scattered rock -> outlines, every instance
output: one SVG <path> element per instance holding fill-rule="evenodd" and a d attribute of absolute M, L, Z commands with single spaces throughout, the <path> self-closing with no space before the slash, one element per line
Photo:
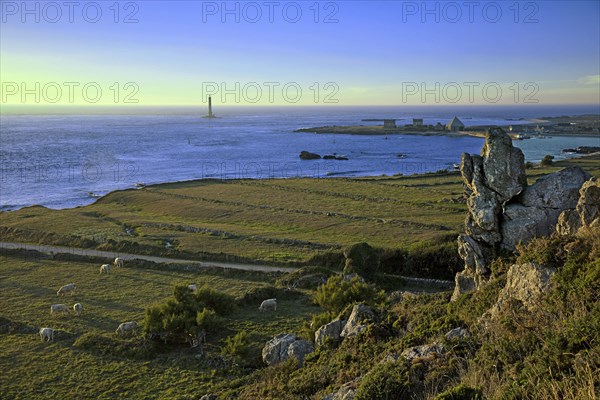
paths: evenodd
<path fill-rule="evenodd" d="M 362 332 L 366 329 L 367 325 L 362 323 L 364 322 L 373 321 L 375 317 L 374 313 L 371 308 L 363 304 L 358 304 L 353 307 L 350 317 L 339 335 L 344 338 L 355 336 Z"/>
<path fill-rule="evenodd" d="M 298 156 L 303 160 L 308 160 L 321 159 L 321 157 L 319 154 L 313 153 L 306 151 L 301 151 L 300 155 Z"/>
<path fill-rule="evenodd" d="M 444 349 L 441 345 L 437 343 L 429 344 L 418 346 L 414 346 L 406 349 L 400 354 L 407 359 L 411 361 L 415 359 L 426 357 L 438 354 L 444 354 Z"/>
<path fill-rule="evenodd" d="M 389 353 L 391 354 L 387 354 L 381 361 L 381 363 L 397 363 L 401 356 L 395 353 Z"/>
<path fill-rule="evenodd" d="M 268 341 L 263 348 L 262 353 L 263 362 L 268 365 L 274 365 L 286 360 L 291 357 L 297 358 L 300 367 L 302 366 L 304 358 L 306 355 L 314 351 L 314 347 L 311 341 L 298 339 L 295 334 L 281 334 Z"/>
<path fill-rule="evenodd" d="M 320 327 L 315 333 L 315 345 L 320 346 L 324 344 L 326 340 L 330 340 L 335 342 L 340 340 L 340 335 L 343 327 L 345 326 L 346 322 L 339 319 L 333 321 Z"/>
<path fill-rule="evenodd" d="M 586 154 L 590 154 L 598 152 L 600 152 L 600 147 L 592 146 L 579 146 L 581 147 L 574 148 L 570 148 L 562 150 L 563 152 L 567 153 Z"/>
<path fill-rule="evenodd" d="M 341 386 L 337 392 L 330 394 L 324 397 L 323 400 L 354 400 L 355 396 L 355 392 L 358 384 L 358 378 Z"/>
<path fill-rule="evenodd" d="M 467 338 L 471 336 L 468 330 L 467 329 L 458 327 L 451 330 L 445 334 L 445 338 L 450 341 L 454 340 L 458 340 Z"/>
<path fill-rule="evenodd" d="M 327 155 L 323 156 L 323 159 L 328 160 L 348 160 L 348 158 L 343 156 L 331 155 Z"/>
<path fill-rule="evenodd" d="M 218 396 L 214 394 L 206 394 L 201 397 L 200 396 L 200 400 L 218 400 Z"/>

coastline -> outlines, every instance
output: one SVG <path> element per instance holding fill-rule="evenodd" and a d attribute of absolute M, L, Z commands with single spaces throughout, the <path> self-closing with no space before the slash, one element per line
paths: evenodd
<path fill-rule="evenodd" d="M 70 210 L 93 205 L 102 201 L 106 198 L 120 192 L 136 191 L 146 189 L 161 189 L 184 185 L 198 186 L 212 183 L 217 184 L 221 183 L 252 182 L 261 182 L 295 180 L 362 180 L 367 181 L 381 179 L 410 178 L 414 179 L 435 177 L 436 176 L 446 176 L 459 173 L 456 171 L 447 170 L 444 172 L 432 172 L 416 173 L 408 175 L 368 175 L 356 177 L 352 176 L 327 175 L 322 177 L 298 177 L 286 178 L 282 177 L 256 178 L 198 178 L 186 180 L 179 180 L 160 182 L 148 184 L 142 188 L 134 186 L 120 189 L 116 189 L 94 198 L 92 202 L 86 204 L 69 207 L 52 208 L 39 204 L 26 205 L 19 208 L 12 209 L 0 210 L 0 215 L 3 213 L 13 213 L 22 210 L 40 208 L 53 211 Z M 577 160 L 581 162 L 600 162 L 600 152 L 586 154 L 570 153 L 565 159 L 555 162 L 555 166 L 563 166 L 564 163 L 569 163 L 573 160 Z"/>

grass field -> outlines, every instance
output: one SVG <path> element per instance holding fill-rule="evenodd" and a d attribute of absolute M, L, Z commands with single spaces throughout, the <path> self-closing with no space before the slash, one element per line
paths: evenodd
<path fill-rule="evenodd" d="M 429 174 L 428 175 L 345 179 L 234 180 L 229 181 L 205 180 L 155 185 L 142 190 L 127 190 L 111 193 L 89 206 L 63 210 L 51 210 L 41 207 L 32 207 L 13 212 L 0 212 L 0 231 L 4 240 L 101 248 L 181 257 L 216 258 L 236 257 L 250 262 L 283 264 L 291 262 L 307 262 L 314 254 L 364 241 L 376 247 L 392 249 L 406 248 L 431 241 L 452 240 L 462 229 L 466 207 L 461 201 L 463 189 L 459 173 Z M 596 176 L 600 175 L 600 156 L 558 162 L 554 167 L 529 169 L 529 182 L 568 165 L 580 165 Z"/>
<path fill-rule="evenodd" d="M 224 328 L 208 338 L 202 358 L 198 350 L 187 347 L 169 348 L 156 352 L 146 352 L 142 338 L 118 339 L 113 333 L 119 323 L 132 320 L 142 323 L 146 307 L 171 296 L 174 284 L 197 283 L 240 297 L 254 289 L 274 285 L 277 275 L 216 269 L 187 271 L 140 264 L 109 275 L 99 275 L 99 262 L 63 261 L 24 253 L 19 256 L 5 251 L 0 257 L 0 363 L 5 368 L 0 378 L 0 398 L 31 399 L 68 398 L 195 399 L 231 380 L 252 381 L 252 371 L 225 361 L 218 355 L 225 339 L 241 331 L 248 332 L 257 360 L 260 347 L 272 336 L 286 332 L 300 332 L 306 321 L 321 309 L 311 304 L 311 291 L 282 292 L 277 313 L 258 313 L 259 302 L 242 305 L 226 321 Z M 86 207 L 56 211 L 35 207 L 0 214 L 1 240 L 82 245 L 101 248 L 118 247 L 127 241 L 135 249 L 160 255 L 209 255 L 222 253 L 270 262 L 305 261 L 316 253 L 362 241 L 384 248 L 404 248 L 457 233 L 462 227 L 465 205 L 443 199 L 461 198 L 462 185 L 456 173 L 424 176 L 353 179 L 305 179 L 246 181 L 202 181 L 157 185 L 146 189 L 115 192 Z M 600 157 L 561 162 L 550 168 L 528 170 L 529 182 L 567 165 L 580 164 L 593 175 L 600 176 Z M 50 305 L 63 302 L 69 306 L 81 301 L 85 309 L 82 316 L 50 316 Z M 37 332 L 44 325 L 61 331 L 53 343 L 42 343 Z M 73 297 L 57 298 L 56 291 L 60 286 L 74 281 L 79 288 Z M 164 248 L 167 240 L 173 243 L 177 250 Z"/>
<path fill-rule="evenodd" d="M 117 339 L 114 334 L 116 327 L 122 322 L 133 320 L 142 323 L 146 307 L 155 302 L 171 296 L 174 283 L 206 285 L 236 296 L 242 295 L 252 289 L 273 284 L 275 276 L 269 274 L 211 270 L 200 272 L 181 272 L 142 268 L 126 268 L 110 275 L 100 275 L 97 263 L 62 262 L 49 259 L 26 257 L 0 256 L 0 364 L 4 367 L 0 379 L 0 398 L 31 399 L 69 398 L 76 399 L 98 398 L 167 399 L 192 398 L 196 399 L 226 375 L 236 376 L 239 371 L 228 368 L 223 369 L 218 356 L 223 339 L 242 330 L 248 332 L 253 343 L 260 344 L 281 332 L 298 331 L 310 314 L 318 310 L 306 295 L 300 293 L 281 299 L 276 313 L 259 313 L 257 304 L 248 304 L 226 319 L 226 325 L 220 333 L 207 338 L 205 357 L 199 358 L 199 350 L 185 346 L 160 352 L 149 359 L 134 357 L 129 352 L 120 350 L 138 347 L 140 339 Z M 64 303 L 70 307 L 76 302 L 81 302 L 84 307 L 83 316 L 50 316 L 50 304 Z M 99 335 L 106 345 L 98 348 L 80 348 L 74 342 L 84 334 Z M 38 334 L 39 327 L 50 327 L 61 332 L 52 343 L 42 342 Z M 58 287 L 74 281 L 78 288 L 74 296 L 56 297 Z"/>

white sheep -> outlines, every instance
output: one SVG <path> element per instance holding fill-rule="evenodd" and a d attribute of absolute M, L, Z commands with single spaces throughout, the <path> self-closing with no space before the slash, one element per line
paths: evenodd
<path fill-rule="evenodd" d="M 113 265 L 115 269 L 119 268 L 123 268 L 124 266 L 124 261 L 118 257 L 116 257 L 113 263 Z"/>
<path fill-rule="evenodd" d="M 132 332 L 135 333 L 135 332 L 138 328 L 138 326 L 137 322 L 133 321 L 128 321 L 130 322 L 125 322 L 120 324 L 114 333 L 120 336 L 126 336 L 124 335 Z"/>
<path fill-rule="evenodd" d="M 76 316 L 80 316 L 83 309 L 83 307 L 81 303 L 77 303 L 73 305 L 73 309 L 76 315 Z"/>
<path fill-rule="evenodd" d="M 260 306 L 259 309 L 260 312 L 262 312 L 272 309 L 275 311 L 276 311 L 277 307 L 277 303 L 275 298 L 271 298 L 273 299 L 268 299 L 263 301 Z"/>
<path fill-rule="evenodd" d="M 100 266 L 100 274 L 104 273 L 108 274 L 110 271 L 110 264 L 104 264 Z"/>
<path fill-rule="evenodd" d="M 54 331 L 52 328 L 44 327 L 39 329 L 39 334 L 42 341 L 53 341 L 54 337 Z"/>
<path fill-rule="evenodd" d="M 69 307 L 68 307 L 64 304 L 54 304 L 52 305 L 51 306 L 51 315 L 54 315 L 54 313 L 60 313 L 58 312 L 67 313 L 68 315 L 69 311 Z"/>
<path fill-rule="evenodd" d="M 57 292 L 57 297 L 62 295 L 63 296 L 68 293 L 70 293 L 72 296 L 76 288 L 76 287 L 74 283 L 70 283 L 61 287 Z"/>

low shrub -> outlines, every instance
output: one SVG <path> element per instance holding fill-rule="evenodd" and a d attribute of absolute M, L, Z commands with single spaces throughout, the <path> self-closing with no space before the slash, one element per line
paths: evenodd
<path fill-rule="evenodd" d="M 383 291 L 379 291 L 375 286 L 362 281 L 356 276 L 351 279 L 346 279 L 340 275 L 329 277 L 328 281 L 317 289 L 314 299 L 315 303 L 321 306 L 327 311 L 337 314 L 350 304 L 362 302 L 373 306 L 385 301 L 385 295 Z"/>
<path fill-rule="evenodd" d="M 477 389 L 469 387 L 463 384 L 459 384 L 459 385 L 447 390 L 436 396 L 434 400 L 483 400 L 483 394 L 481 389 Z"/>
<path fill-rule="evenodd" d="M 408 400 L 410 397 L 410 366 L 405 362 L 400 361 L 393 363 L 382 363 L 377 365 L 363 377 L 356 391 L 356 395 L 355 400 Z"/>
<path fill-rule="evenodd" d="M 235 298 L 232 296 L 227 294 L 210 288 L 206 286 L 203 286 L 196 291 L 193 296 L 199 304 L 214 311 L 220 315 L 228 315 L 235 311 Z"/>
<path fill-rule="evenodd" d="M 244 331 L 239 331 L 238 333 L 225 339 L 220 353 L 231 358 L 237 363 L 243 366 L 259 367 L 261 362 L 260 355 L 260 349 L 250 341 L 249 335 Z"/>

